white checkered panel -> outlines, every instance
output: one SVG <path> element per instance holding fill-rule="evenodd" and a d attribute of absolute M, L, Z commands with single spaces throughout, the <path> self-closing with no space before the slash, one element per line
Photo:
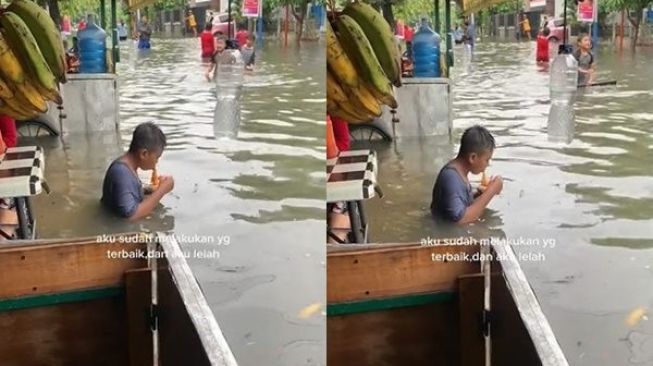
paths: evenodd
<path fill-rule="evenodd" d="M 35 195 L 41 193 L 45 184 L 43 173 L 45 168 L 43 150 L 38 146 L 26 146 L 24 147 L 8 148 L 5 153 L 0 155 L 0 197 L 22 197 Z"/>
<path fill-rule="evenodd" d="M 377 161 L 376 156 L 373 151 L 367 150 L 353 150 L 342 152 L 335 158 L 327 160 L 327 202 L 354 201 L 366 200 L 375 196 L 375 192 L 374 188 L 377 183 L 376 177 L 377 167 Z"/>

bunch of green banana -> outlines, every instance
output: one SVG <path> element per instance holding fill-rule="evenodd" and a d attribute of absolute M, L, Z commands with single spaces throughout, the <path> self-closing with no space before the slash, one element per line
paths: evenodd
<path fill-rule="evenodd" d="M 331 13 L 329 17 L 333 24 L 327 21 L 327 112 L 335 116 L 340 117 L 351 123 L 367 122 L 381 115 L 381 103 L 396 109 L 397 102 L 394 96 L 393 86 L 401 87 L 400 54 L 392 30 L 381 14 L 370 5 L 360 2 L 355 2 L 347 5 L 340 14 Z"/>
<path fill-rule="evenodd" d="M 52 101 L 58 104 L 63 103 L 59 90 L 59 82 L 65 82 L 66 69 L 65 54 L 59 32 L 49 14 L 42 8 L 30 0 L 15 0 L 5 9 L 0 9 L 0 114 L 5 114 L 17 119 L 26 119 L 47 111 L 47 101 Z"/>

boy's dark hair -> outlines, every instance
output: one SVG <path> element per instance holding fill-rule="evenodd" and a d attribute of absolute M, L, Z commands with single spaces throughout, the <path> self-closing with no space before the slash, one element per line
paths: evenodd
<path fill-rule="evenodd" d="M 490 151 L 495 149 L 495 141 L 493 136 L 486 128 L 479 125 L 475 125 L 465 130 L 462 136 L 458 155 L 462 157 L 466 157 L 473 153 L 479 154 L 485 151 Z"/>
<path fill-rule="evenodd" d="M 214 26 L 210 23 L 208 23 L 205 25 L 205 29 L 206 31 L 210 31 L 212 30 L 212 26 Z"/>
<path fill-rule="evenodd" d="M 545 26 L 543 29 L 543 35 L 548 37 L 550 34 L 550 30 L 549 28 Z"/>
<path fill-rule="evenodd" d="M 129 150 L 130 153 L 138 153 L 141 149 L 145 149 L 151 152 L 159 149 L 163 150 L 167 144 L 166 137 L 159 127 L 158 127 L 152 122 L 140 123 L 136 128 L 135 128 Z"/>

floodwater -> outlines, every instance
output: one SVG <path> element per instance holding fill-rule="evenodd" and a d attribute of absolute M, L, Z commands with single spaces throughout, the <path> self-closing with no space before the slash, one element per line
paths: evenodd
<path fill-rule="evenodd" d="M 453 80 L 454 131 L 452 140 L 440 138 L 405 139 L 395 144 L 377 145 L 380 169 L 379 178 L 385 197 L 371 199 L 367 204 L 371 225 L 371 240 L 377 242 L 419 241 L 424 238 L 463 234 L 505 237 L 511 242 L 523 241 L 513 248 L 518 252 L 541 252 L 542 261 L 521 263 L 548 318 L 570 364 L 575 366 L 618 365 L 653 365 L 653 89 L 653 49 L 642 49 L 634 56 L 628 52 L 621 54 L 606 46 L 595 55 L 599 71 L 597 81 L 618 80 L 617 87 L 595 87 L 580 94 L 576 103 L 576 119 L 573 140 L 568 144 L 547 139 L 547 118 L 549 107 L 548 73 L 539 70 L 535 63 L 534 43 L 480 43 L 472 59 L 457 47 Z M 429 213 L 432 186 L 437 172 L 456 152 L 462 130 L 475 124 L 481 124 L 492 130 L 498 145 L 488 173 L 504 176 L 503 193 L 492 201 L 483 218 L 476 224 L 457 228 L 433 222 Z M 641 307 L 647 309 L 648 317 L 635 317 L 630 325 L 626 320 L 631 311 Z"/>
<path fill-rule="evenodd" d="M 325 45 L 307 43 L 299 50 L 293 47 L 286 49 L 272 42 L 257 52 L 257 72 L 245 77 L 240 132 L 236 139 L 215 138 L 219 129 L 213 123 L 215 96 L 212 84 L 204 80 L 204 69 L 199 60 L 199 43 L 197 39 L 153 40 L 153 50 L 140 54 L 125 43 L 121 49 L 122 62 L 117 67 L 120 85 L 120 131 L 85 135 L 67 135 L 64 140 L 38 141 L 46 147 L 46 176 L 53 193 L 41 195 L 34 200 L 39 236 L 43 238 L 75 237 L 138 230 L 159 230 L 175 232 L 184 249 L 198 249 L 211 254 L 218 252 L 220 258 L 189 258 L 190 264 L 240 365 L 325 365 L 325 317 L 319 312 L 307 318 L 299 318 L 300 309 L 315 303 L 324 304 L 325 272 L 323 237 L 324 227 L 324 125 L 325 103 L 324 71 Z M 104 213 L 99 205 L 103 175 L 110 162 L 128 147 L 134 126 L 145 121 L 155 121 L 167 135 L 168 145 L 159 163 L 160 174 L 175 176 L 175 188 L 153 215 L 137 225 L 129 225 Z M 214 244 L 200 245 L 210 239 Z"/>

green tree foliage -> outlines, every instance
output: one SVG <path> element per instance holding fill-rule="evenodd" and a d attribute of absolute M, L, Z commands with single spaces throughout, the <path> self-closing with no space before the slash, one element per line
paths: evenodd
<path fill-rule="evenodd" d="M 433 0 L 411 0 L 409 1 L 404 1 L 400 4 L 395 6 L 397 18 L 398 18 L 409 24 L 414 24 L 419 22 L 421 18 L 425 16 L 432 20 L 434 12 L 434 4 Z"/>
<path fill-rule="evenodd" d="M 637 44 L 638 37 L 644 9 L 653 4 L 653 0 L 602 0 L 607 11 L 626 11 L 626 16 L 634 29 L 634 35 L 631 39 L 631 45 L 633 50 Z"/>
<path fill-rule="evenodd" d="M 77 22 L 80 19 L 84 18 L 87 13 L 92 13 L 99 14 L 100 0 L 59 0 L 58 2 L 60 11 L 62 16 L 66 15 L 70 17 L 73 22 Z"/>
<path fill-rule="evenodd" d="M 323 0 L 312 1 L 310 0 L 265 0 L 263 4 L 263 11 L 264 17 L 270 16 L 275 9 L 285 6 L 291 6 L 292 15 L 296 21 L 298 30 L 296 40 L 298 44 L 301 40 L 304 27 L 304 23 L 307 18 L 307 13 L 308 5 L 312 3 L 323 5 L 327 2 Z"/>

